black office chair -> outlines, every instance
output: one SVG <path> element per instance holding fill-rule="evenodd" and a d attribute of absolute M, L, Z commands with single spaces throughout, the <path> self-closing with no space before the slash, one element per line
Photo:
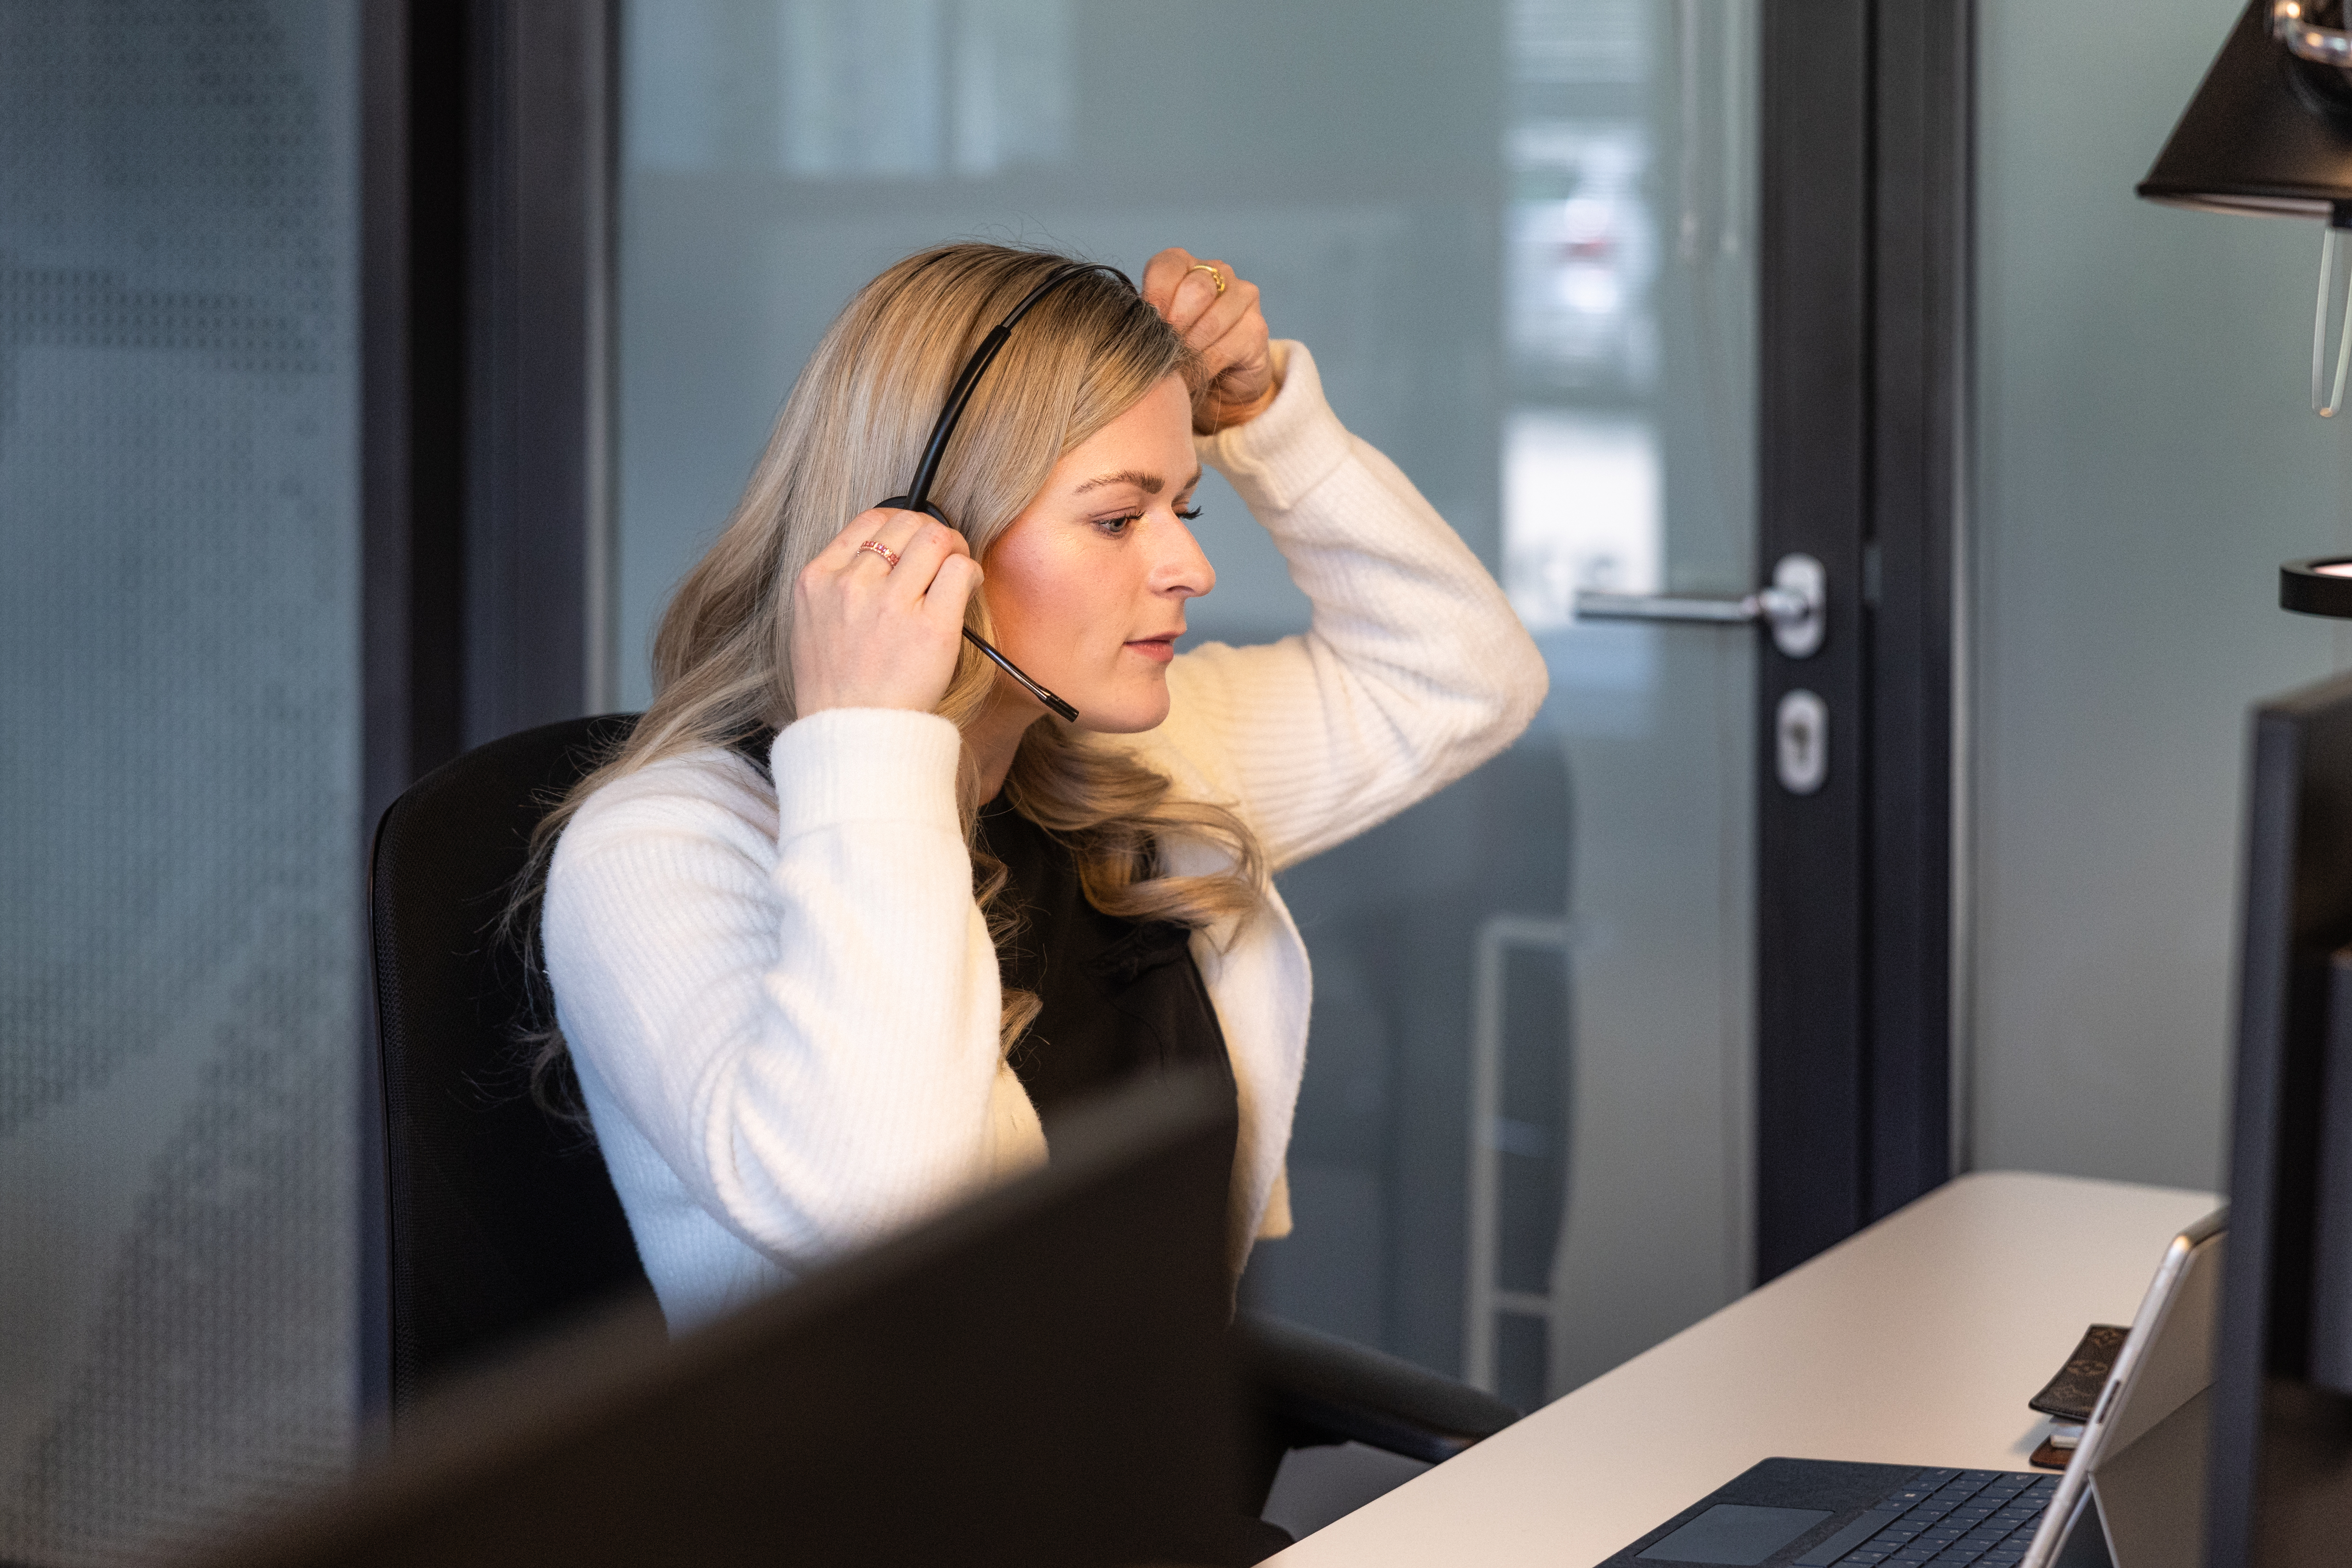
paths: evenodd
<path fill-rule="evenodd" d="M 523 1000 L 520 962 L 493 931 L 533 829 L 549 806 L 628 735 L 635 715 L 611 715 L 543 726 L 480 747 L 420 780 L 389 807 L 378 827 L 370 870 L 369 904 L 379 1025 L 375 1047 L 383 1114 L 391 1415 L 442 1374 L 505 1349 L 590 1306 L 633 1296 L 650 1307 L 653 1298 L 616 1195 L 588 1130 L 547 1115 L 531 1098 L 512 1031 Z M 1492 1397 L 1393 1357 L 1301 1327 L 1252 1315 L 1243 1324 L 1243 1348 L 1264 1414 L 1268 1451 L 1353 1440 L 1433 1464 L 1516 1420 L 1517 1413 Z"/>

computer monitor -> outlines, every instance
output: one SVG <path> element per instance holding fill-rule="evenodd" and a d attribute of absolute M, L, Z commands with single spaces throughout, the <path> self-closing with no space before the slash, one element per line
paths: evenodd
<path fill-rule="evenodd" d="M 1148 1084 L 1056 1126 L 1051 1165 L 676 1342 L 647 1341 L 641 1321 L 595 1321 L 426 1398 L 403 1424 L 390 1456 L 342 1492 L 221 1552 L 221 1568 L 351 1568 L 430 1563 L 441 1568 L 675 1563 L 1087 1565 L 1237 1562 L 1233 1538 L 1247 1539 L 1240 1484 L 1242 1412 L 1225 1331 L 1232 1302 L 1223 1214 L 1202 1199 L 1228 1182 L 1235 1117 L 1231 1089 L 1187 1079 Z"/>
<path fill-rule="evenodd" d="M 2231 1229 L 2215 1351 L 2207 1510 L 2208 1568 L 2266 1568 L 2340 1560 L 2352 1538 L 2352 677 L 2340 677 L 2261 704 L 2253 713 L 2244 856 L 2239 1014 L 2230 1177 Z"/>

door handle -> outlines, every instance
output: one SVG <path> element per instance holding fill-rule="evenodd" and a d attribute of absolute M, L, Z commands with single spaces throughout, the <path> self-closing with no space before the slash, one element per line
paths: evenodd
<path fill-rule="evenodd" d="M 1827 603 L 1825 569 L 1816 558 L 1798 552 L 1785 555 L 1775 564 L 1772 584 L 1738 598 L 1669 595 L 1633 595 L 1580 590 L 1574 598 L 1574 615 L 1578 620 L 1620 620 L 1733 625 L 1769 624 L 1775 646 L 1786 657 L 1804 659 L 1819 650 L 1825 635 Z"/>

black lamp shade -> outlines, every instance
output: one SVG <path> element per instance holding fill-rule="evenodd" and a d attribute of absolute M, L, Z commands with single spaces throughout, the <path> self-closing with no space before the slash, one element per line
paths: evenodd
<path fill-rule="evenodd" d="M 2337 203 L 2352 203 L 2352 73 L 2297 58 L 2270 30 L 2272 0 L 2251 0 L 2137 192 L 2142 198 L 2211 210 L 2331 217 Z"/>
<path fill-rule="evenodd" d="M 2300 613 L 2340 618 L 2352 618 L 2352 557 L 2335 556 L 2288 562 L 2280 566 L 2280 607 Z"/>

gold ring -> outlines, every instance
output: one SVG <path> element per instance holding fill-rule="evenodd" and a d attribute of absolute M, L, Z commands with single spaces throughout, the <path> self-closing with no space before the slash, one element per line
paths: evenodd
<path fill-rule="evenodd" d="M 888 566 L 894 568 L 899 562 L 898 553 L 878 541 L 867 540 L 857 545 L 857 552 L 871 552 L 883 558 Z"/>
<path fill-rule="evenodd" d="M 1204 271 L 1210 274 L 1217 293 L 1220 297 L 1226 291 L 1227 283 L 1217 268 L 1210 264 L 1196 264 L 1187 271 Z"/>

